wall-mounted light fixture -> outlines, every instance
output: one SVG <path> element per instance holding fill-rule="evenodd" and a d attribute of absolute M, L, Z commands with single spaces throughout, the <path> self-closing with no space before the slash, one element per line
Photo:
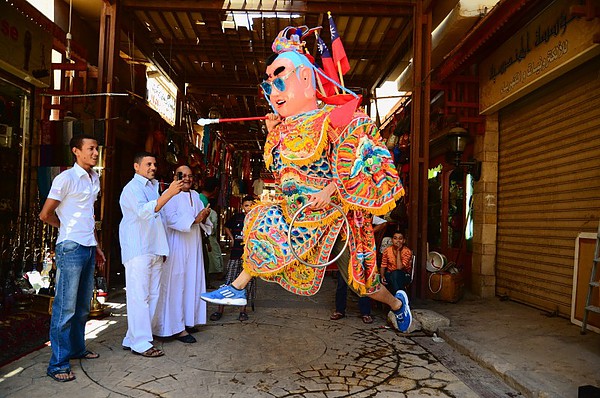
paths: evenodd
<path fill-rule="evenodd" d="M 472 177 L 474 181 L 478 181 L 481 176 L 481 170 L 482 162 L 475 159 L 470 160 L 465 162 L 461 161 L 462 155 L 469 140 L 470 136 L 467 130 L 459 126 L 457 126 L 449 130 L 447 137 L 450 145 L 450 149 L 454 156 L 454 165 L 457 167 L 464 167 L 466 170 Z"/>

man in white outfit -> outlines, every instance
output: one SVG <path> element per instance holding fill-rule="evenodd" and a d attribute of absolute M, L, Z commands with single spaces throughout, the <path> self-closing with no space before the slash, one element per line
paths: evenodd
<path fill-rule="evenodd" d="M 158 357 L 164 355 L 163 351 L 153 346 L 152 323 L 158 299 L 161 268 L 165 257 L 169 255 L 166 233 L 160 212 L 167 202 L 181 191 L 183 181 L 173 181 L 163 195 L 159 197 L 158 188 L 159 184 L 154 178 L 156 171 L 156 158 L 152 153 L 140 152 L 134 156 L 134 177 L 123 189 L 119 201 L 123 216 L 119 230 L 122 260 L 125 267 L 127 316 L 128 329 L 122 344 L 124 349 L 131 349 L 132 353 L 148 357 Z"/>
<path fill-rule="evenodd" d="M 52 354 L 46 373 L 55 380 L 61 382 L 68 382 L 76 379 L 71 369 L 69 360 L 77 358 L 86 359 L 96 359 L 100 355 L 85 348 L 85 325 L 88 317 L 94 284 L 95 263 L 98 262 L 99 270 L 103 271 L 105 257 L 98 245 L 95 232 L 94 203 L 100 191 L 99 176 L 94 170 L 99 157 L 97 140 L 91 136 L 79 135 L 73 137 L 69 143 L 76 160 L 72 168 L 59 174 L 53 181 L 51 189 L 40 214 L 41 220 L 59 229 L 55 252 L 57 268 L 56 281 L 56 292 L 52 309 L 50 328 L 50 338 Z"/>
<path fill-rule="evenodd" d="M 162 213 L 167 229 L 167 238 L 170 254 L 163 266 L 160 283 L 160 291 L 157 308 L 153 321 L 153 331 L 155 335 L 162 337 L 174 336 L 178 340 L 184 343 L 195 343 L 196 339 L 189 333 L 195 330 L 195 324 L 206 324 L 206 302 L 200 299 L 200 294 L 206 292 L 202 236 L 202 228 L 208 236 L 212 230 L 212 223 L 207 219 L 210 213 L 210 208 L 204 206 L 197 192 L 191 189 L 193 181 L 193 175 L 190 168 L 184 165 L 176 169 L 177 178 L 181 177 L 182 184 L 182 191 L 173 197 L 162 209 Z"/>

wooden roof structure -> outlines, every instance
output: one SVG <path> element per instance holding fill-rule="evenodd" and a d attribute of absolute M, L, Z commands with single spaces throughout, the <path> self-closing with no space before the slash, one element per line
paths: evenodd
<path fill-rule="evenodd" d="M 375 89 L 388 79 L 396 77 L 402 65 L 406 65 L 411 56 L 414 1 L 388 0 L 302 0 L 230 0 L 226 1 L 208 0 L 122 0 L 121 24 L 125 31 L 121 44 L 121 50 L 127 53 L 133 43 L 138 48 L 182 89 L 185 87 L 188 111 L 197 114 L 190 116 L 207 118 L 211 109 L 217 111 L 221 118 L 233 118 L 264 115 L 270 111 L 267 102 L 261 97 L 258 87 L 265 70 L 265 59 L 272 53 L 270 45 L 279 32 L 287 26 L 322 26 L 321 36 L 329 47 L 331 42 L 327 12 L 331 11 L 344 45 L 352 69 L 344 77 L 345 85 L 368 98 Z M 261 150 L 257 141 L 265 138 L 255 122 L 221 125 L 224 140 L 241 150 Z M 317 53 L 316 39 L 309 38 L 306 45 L 312 55 Z"/>

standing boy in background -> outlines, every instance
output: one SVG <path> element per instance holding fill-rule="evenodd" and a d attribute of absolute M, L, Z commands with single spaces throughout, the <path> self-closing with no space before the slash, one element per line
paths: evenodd
<path fill-rule="evenodd" d="M 254 200 L 252 196 L 245 196 L 242 200 L 242 212 L 234 214 L 226 223 L 224 229 L 232 244 L 230 256 L 226 269 L 226 278 L 225 283 L 228 285 L 234 281 L 243 271 L 243 232 L 245 217 L 253 206 Z M 256 294 L 256 282 L 253 277 L 245 287 L 246 295 L 247 299 L 253 304 Z M 210 320 L 215 321 L 219 320 L 223 315 L 224 305 L 219 305 L 218 310 L 210 315 Z M 249 320 L 246 310 L 246 301 L 241 306 L 238 320 L 243 321 Z"/>

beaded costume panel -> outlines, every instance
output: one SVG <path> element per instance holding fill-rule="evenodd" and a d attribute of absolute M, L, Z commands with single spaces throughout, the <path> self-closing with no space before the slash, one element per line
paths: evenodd
<path fill-rule="evenodd" d="M 346 209 L 350 226 L 349 242 L 350 258 L 348 283 L 360 294 L 374 293 L 380 286 L 375 259 L 375 247 L 370 213 L 383 214 L 393 208 L 395 201 L 404 192 L 388 151 L 382 144 L 375 126 L 367 116 L 357 112 L 348 126 L 336 128 L 331 125 L 328 116 L 336 107 L 327 107 L 285 119 L 269 133 L 265 146 L 265 163 L 271 169 L 281 190 L 282 201 L 272 204 L 259 204 L 247 215 L 244 230 L 244 268 L 252 275 L 278 283 L 287 290 L 300 295 L 313 295 L 320 289 L 325 269 L 304 266 L 292 256 L 287 240 L 290 221 L 297 210 L 306 204 L 311 194 L 318 192 L 332 182 L 336 183 L 337 193 L 332 196 L 332 201 Z M 343 227 L 343 219 L 334 208 L 323 211 L 305 210 L 293 225 L 292 244 L 297 254 L 307 262 L 317 264 L 328 262 L 334 245 Z"/>

